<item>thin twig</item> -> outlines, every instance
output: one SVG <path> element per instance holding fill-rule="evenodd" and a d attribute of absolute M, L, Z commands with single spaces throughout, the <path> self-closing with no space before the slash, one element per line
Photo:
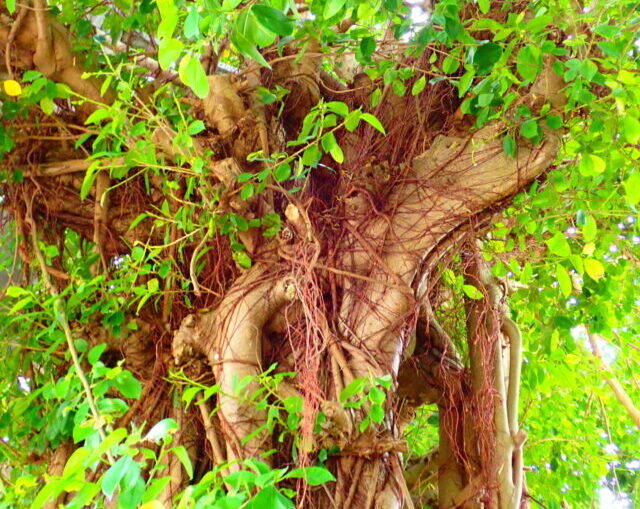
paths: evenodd
<path fill-rule="evenodd" d="M 51 281 L 45 260 L 38 246 L 36 223 L 32 215 L 32 201 L 27 201 L 28 214 L 27 221 L 31 227 L 33 248 L 41 269 L 43 281 L 45 287 L 53 298 L 54 307 L 57 319 L 64 333 L 76 372 L 83 386 L 91 412 L 95 421 L 95 425 L 100 436 L 103 441 L 106 439 L 106 434 L 103 428 L 103 420 L 97 408 L 89 382 L 82 368 L 73 338 L 67 315 L 62 305 L 61 299 L 57 290 L 53 285 Z M 107 450 L 107 458 L 110 464 L 114 463 L 113 455 Z"/>

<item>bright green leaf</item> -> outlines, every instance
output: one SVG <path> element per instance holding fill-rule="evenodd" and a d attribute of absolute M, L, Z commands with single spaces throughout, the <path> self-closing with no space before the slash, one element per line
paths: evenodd
<path fill-rule="evenodd" d="M 580 173 L 584 176 L 592 176 L 600 174 L 604 172 L 606 168 L 606 164 L 604 160 L 600 157 L 592 154 L 583 155 L 579 164 L 579 169 Z"/>
<path fill-rule="evenodd" d="M 184 47 L 183 43 L 176 39 L 170 38 L 172 39 L 161 39 L 158 46 L 158 61 L 161 67 L 166 70 L 170 68 L 171 65 L 175 63 L 180 56 Z"/>
<path fill-rule="evenodd" d="M 629 143 L 634 145 L 640 143 L 640 121 L 632 115 L 628 114 L 623 116 L 621 120 L 622 132 L 625 138 Z"/>
<path fill-rule="evenodd" d="M 285 478 L 304 478 L 308 484 L 312 486 L 317 486 L 325 483 L 334 481 L 336 480 L 332 473 L 327 469 L 323 467 L 313 466 L 308 466 L 310 467 L 297 468 L 288 473 Z"/>
<path fill-rule="evenodd" d="M 465 284 L 462 288 L 466 296 L 471 299 L 478 300 L 482 299 L 483 298 L 483 294 L 482 293 L 479 289 L 472 285 Z"/>
<path fill-rule="evenodd" d="M 424 75 L 423 75 L 415 81 L 412 87 L 411 92 L 412 96 L 416 96 L 417 95 L 425 89 L 426 83 L 426 79 Z"/>
<path fill-rule="evenodd" d="M 624 182 L 624 186 L 626 199 L 633 205 L 636 205 L 640 200 L 640 172 L 634 171 Z"/>
<path fill-rule="evenodd" d="M 555 255 L 564 258 L 571 256 L 571 249 L 569 244 L 566 238 L 563 233 L 557 232 L 552 238 L 546 241 L 548 247 L 550 252 Z"/>
<path fill-rule="evenodd" d="M 377 130 L 383 134 L 387 134 L 384 128 L 378 119 L 373 115 L 369 113 L 362 113 L 361 117 L 360 118 L 371 125 L 373 127 Z"/>
<path fill-rule="evenodd" d="M 565 298 L 570 297 L 572 290 L 572 283 L 570 275 L 567 271 L 562 265 L 558 264 L 555 272 L 556 278 L 559 284 L 560 289 Z"/>
<path fill-rule="evenodd" d="M 604 267 L 601 262 L 597 260 L 592 258 L 584 259 L 584 267 L 585 271 L 592 279 L 597 280 L 603 277 L 605 273 Z"/>
<path fill-rule="evenodd" d="M 193 469 L 191 461 L 185 447 L 180 445 L 171 449 L 170 452 L 173 452 L 177 457 L 179 459 L 188 475 L 189 479 L 193 479 Z"/>
<path fill-rule="evenodd" d="M 585 241 L 589 242 L 593 241 L 596 237 L 598 228 L 595 220 L 592 215 L 588 215 L 585 219 L 585 223 L 582 229 L 583 237 Z"/>
<path fill-rule="evenodd" d="M 327 0 L 324 9 L 323 13 L 323 17 L 326 19 L 330 18 L 339 12 L 343 7 L 346 3 L 346 0 Z"/>
<path fill-rule="evenodd" d="M 179 67 L 179 77 L 184 84 L 190 87 L 199 98 L 204 99 L 209 95 L 209 83 L 204 69 L 199 59 L 193 55 L 187 54 L 181 61 Z"/>

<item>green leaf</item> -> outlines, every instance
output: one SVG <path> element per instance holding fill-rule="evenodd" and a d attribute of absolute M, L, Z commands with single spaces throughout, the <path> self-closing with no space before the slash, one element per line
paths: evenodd
<path fill-rule="evenodd" d="M 107 345 L 103 343 L 98 345 L 94 347 L 88 352 L 87 357 L 88 362 L 93 366 L 97 363 L 102 354 L 106 349 Z"/>
<path fill-rule="evenodd" d="M 469 70 L 461 77 L 458 83 L 458 97 L 461 98 L 466 94 L 472 83 L 475 76 L 475 72 L 473 70 Z"/>
<path fill-rule="evenodd" d="M 116 461 L 103 476 L 101 483 L 101 491 L 110 499 L 111 499 L 116 488 L 128 470 L 132 465 L 134 461 L 130 456 L 123 456 Z"/>
<path fill-rule="evenodd" d="M 251 9 L 259 22 L 261 24 L 267 29 L 276 34 L 282 36 L 287 36 L 291 34 L 295 26 L 295 22 L 281 11 L 266 5 L 258 4 L 252 6 Z"/>
<path fill-rule="evenodd" d="M 537 17 L 532 19 L 525 25 L 524 30 L 527 32 L 532 33 L 539 32 L 548 25 L 553 22 L 553 15 L 549 14 L 541 15 Z"/>
<path fill-rule="evenodd" d="M 64 467 L 62 477 L 69 477 L 76 473 L 80 471 L 84 471 L 85 467 L 85 461 L 90 455 L 89 450 L 84 447 L 80 447 L 74 451 L 68 459 Z"/>
<path fill-rule="evenodd" d="M 114 384 L 123 396 L 127 398 L 136 399 L 140 396 L 142 388 L 141 384 L 130 372 L 125 370 L 118 375 L 114 380 Z"/>
<path fill-rule="evenodd" d="M 598 228 L 595 220 L 592 215 L 588 215 L 585 219 L 585 223 L 582 229 L 583 236 L 584 240 L 588 242 L 593 241 L 596 237 Z"/>
<path fill-rule="evenodd" d="M 95 160 L 88 168 L 81 185 L 80 194 L 80 199 L 83 200 L 87 197 L 92 188 L 95 181 L 97 177 L 99 164 L 99 160 Z"/>
<path fill-rule="evenodd" d="M 376 423 L 382 423 L 384 419 L 385 414 L 384 410 L 381 406 L 377 405 L 372 405 L 368 414 L 368 416 L 371 420 L 372 421 Z"/>
<path fill-rule="evenodd" d="M 241 199 L 245 201 L 249 199 L 254 195 L 255 191 L 255 189 L 254 184 L 250 183 L 245 185 L 240 189 L 240 195 Z"/>
<path fill-rule="evenodd" d="M 274 171 L 274 177 L 277 182 L 281 182 L 285 181 L 289 179 L 291 175 L 291 167 L 289 163 L 283 163 L 278 165 Z"/>
<path fill-rule="evenodd" d="M 369 399 L 372 403 L 380 405 L 384 402 L 386 398 L 386 394 L 380 389 L 374 386 L 370 390 L 368 395 Z"/>
<path fill-rule="evenodd" d="M 382 94 L 382 92 L 381 88 L 377 88 L 371 93 L 370 100 L 370 104 L 371 108 L 375 108 L 380 102 Z"/>
<path fill-rule="evenodd" d="M 422 92 L 425 88 L 426 84 L 426 79 L 424 75 L 415 81 L 412 87 L 411 92 L 412 96 L 415 96 Z"/>
<path fill-rule="evenodd" d="M 199 24 L 199 17 L 198 8 L 196 3 L 194 3 L 189 11 L 184 23 L 183 32 L 185 36 L 190 39 L 196 38 L 200 35 Z"/>
<path fill-rule="evenodd" d="M 533 82 L 541 70 L 542 64 L 541 51 L 533 45 L 527 45 L 520 49 L 516 58 L 516 70 L 522 79 L 527 82 Z"/>
<path fill-rule="evenodd" d="M 373 127 L 380 132 L 386 136 L 386 132 L 384 128 L 378 119 L 373 115 L 369 113 L 362 113 L 361 117 L 360 118 L 371 125 Z"/>
<path fill-rule="evenodd" d="M 604 160 L 600 157 L 592 154 L 586 154 L 582 156 L 578 169 L 580 173 L 584 176 L 592 176 L 600 174 L 604 172 L 606 168 L 606 164 Z"/>
<path fill-rule="evenodd" d="M 319 161 L 322 155 L 321 151 L 315 143 L 306 148 L 303 154 L 302 159 L 302 164 L 306 166 L 315 167 Z"/>
<path fill-rule="evenodd" d="M 516 153 L 516 145 L 515 141 L 512 136 L 504 136 L 502 144 L 503 150 L 505 154 L 511 157 L 515 157 Z"/>
<path fill-rule="evenodd" d="M 324 9 L 323 13 L 323 17 L 326 19 L 330 18 L 339 12 L 343 7 L 346 3 L 346 0 L 327 0 Z"/>
<path fill-rule="evenodd" d="M 400 79 L 396 79 L 391 83 L 393 92 L 397 95 L 397 96 L 402 97 L 404 96 L 406 92 L 406 88 L 404 84 Z"/>
<path fill-rule="evenodd" d="M 446 74 L 452 74 L 456 72 L 460 66 L 460 59 L 450 55 L 449 55 L 443 60 L 442 67 L 442 71 Z"/>
<path fill-rule="evenodd" d="M 567 271 L 562 265 L 558 264 L 556 267 L 555 275 L 558 282 L 563 295 L 567 298 L 571 295 L 572 289 L 572 283 L 570 275 Z"/>
<path fill-rule="evenodd" d="M 292 501 L 284 496 L 278 489 L 273 486 L 267 486 L 257 493 L 247 504 L 243 506 L 246 509 L 292 509 L 296 506 Z"/>
<path fill-rule="evenodd" d="M 33 298 L 30 296 L 22 299 L 15 303 L 13 307 L 9 310 L 8 314 L 13 315 L 24 308 L 31 303 L 34 302 Z"/>
<path fill-rule="evenodd" d="M 335 144 L 336 145 L 333 145 L 329 152 L 332 158 L 339 164 L 343 163 L 344 159 L 344 154 L 342 149 L 339 145 Z"/>
<path fill-rule="evenodd" d="M 234 10 L 243 0 L 223 0 L 222 5 L 222 11 L 227 12 Z"/>
<path fill-rule="evenodd" d="M 7 9 L 10 14 L 14 14 L 16 7 L 16 0 L 6 0 L 6 7 Z"/>
<path fill-rule="evenodd" d="M 308 484 L 312 486 L 316 486 L 330 482 L 336 481 L 336 480 L 332 473 L 327 469 L 323 467 L 313 466 L 296 468 L 283 477 L 286 479 L 291 478 L 304 478 Z"/>
<path fill-rule="evenodd" d="M 557 232 L 553 237 L 545 242 L 548 247 L 550 252 L 555 255 L 564 258 L 571 256 L 571 249 L 569 244 L 566 238 L 563 233 Z"/>
<path fill-rule="evenodd" d="M 480 10 L 483 14 L 487 14 L 491 9 L 491 4 L 490 0 L 478 0 L 478 5 Z"/>
<path fill-rule="evenodd" d="M 520 128 L 520 132 L 522 136 L 529 139 L 533 138 L 537 136 L 539 131 L 538 128 L 538 122 L 534 119 L 529 119 L 521 124 Z"/>
<path fill-rule="evenodd" d="M 588 82 L 592 81 L 592 80 L 598 71 L 597 65 L 593 61 L 589 59 L 585 59 L 580 63 L 579 70 L 580 73 L 585 79 Z"/>
<path fill-rule="evenodd" d="M 640 201 L 640 172 L 635 171 L 623 183 L 625 191 L 625 196 L 630 204 L 635 205 Z"/>
<path fill-rule="evenodd" d="M 40 106 L 42 110 L 45 114 L 49 115 L 53 114 L 53 113 L 55 109 L 55 104 L 53 100 L 51 98 L 47 97 L 43 97 L 40 101 Z"/>
<path fill-rule="evenodd" d="M 156 3 L 160 12 L 161 20 L 162 20 L 157 29 L 157 36 L 161 39 L 170 39 L 173 35 L 179 19 L 179 12 L 173 0 L 156 0 Z"/>
<path fill-rule="evenodd" d="M 151 482 L 144 495 L 142 502 L 145 503 L 153 501 L 158 498 L 167 485 L 171 480 L 171 476 L 166 476 L 158 479 L 155 479 Z M 164 505 L 162 508 L 157 509 L 164 509 Z M 148 509 L 154 509 L 153 507 Z"/>
<path fill-rule="evenodd" d="M 24 295 L 29 295 L 28 291 L 20 287 L 16 286 L 11 286 L 7 288 L 5 292 L 6 296 L 14 298 L 20 297 Z"/>
<path fill-rule="evenodd" d="M 349 113 L 349 108 L 347 104 L 343 102 L 339 101 L 330 101 L 325 104 L 325 106 L 328 110 L 341 116 L 346 117 Z"/>
<path fill-rule="evenodd" d="M 345 127 L 349 132 L 353 132 L 358 127 L 362 113 L 361 111 L 356 110 L 349 113 L 346 117 L 344 123 Z"/>
<path fill-rule="evenodd" d="M 562 127 L 563 123 L 562 117 L 554 115 L 548 115 L 546 118 L 546 123 L 548 127 L 554 129 L 558 129 Z"/>
<path fill-rule="evenodd" d="M 242 251 L 235 251 L 232 256 L 239 266 L 243 268 L 250 268 L 252 265 L 252 260 L 250 256 L 245 251 L 241 250 Z"/>
<path fill-rule="evenodd" d="M 66 482 L 62 479 L 61 481 L 49 482 L 45 484 L 33 501 L 29 509 L 40 509 L 47 501 L 51 500 L 51 501 L 55 500 L 58 496 L 63 490 L 65 486 Z"/>
<path fill-rule="evenodd" d="M 240 53 L 246 57 L 254 60 L 263 66 L 268 68 L 272 68 L 257 49 L 256 45 L 249 40 L 238 30 L 234 27 L 230 36 L 231 41 Z"/>
<path fill-rule="evenodd" d="M 193 55 L 187 54 L 181 61 L 179 67 L 179 77 L 184 84 L 190 87 L 199 98 L 204 99 L 209 95 L 209 83 L 204 69 L 199 59 Z"/>
<path fill-rule="evenodd" d="M 622 131 L 627 142 L 634 145 L 640 143 L 640 121 L 631 114 L 626 114 L 628 115 L 624 115 L 621 121 Z"/>
<path fill-rule="evenodd" d="M 160 40 L 158 48 L 158 61 L 161 67 L 165 70 L 169 69 L 171 65 L 175 63 L 180 56 L 185 45 L 180 41 L 174 38 L 168 39 L 163 39 Z"/>
<path fill-rule="evenodd" d="M 362 54 L 366 59 L 370 59 L 370 57 L 374 54 L 376 47 L 376 40 L 372 37 L 364 37 L 360 43 L 360 50 Z"/>
<path fill-rule="evenodd" d="M 190 124 L 187 130 L 188 134 L 192 136 L 201 132 L 205 129 L 205 125 L 203 121 L 199 120 L 196 120 Z"/>
<path fill-rule="evenodd" d="M 270 46 L 276 40 L 276 35 L 261 24 L 254 13 L 252 9 L 244 9 L 238 16 L 234 25 L 236 31 L 244 36 L 250 43 L 262 48 Z"/>
<path fill-rule="evenodd" d="M 478 47 L 473 58 L 473 61 L 477 68 L 479 74 L 484 74 L 489 72 L 493 66 L 501 58 L 503 50 L 501 46 L 492 42 L 488 42 Z"/>
<path fill-rule="evenodd" d="M 178 446 L 171 449 L 170 452 L 173 452 L 180 461 L 188 475 L 189 479 L 193 479 L 193 469 L 192 464 L 186 449 L 184 446 Z"/>
<path fill-rule="evenodd" d="M 474 300 L 478 300 L 483 299 L 483 295 L 481 291 L 479 289 L 472 285 L 465 284 L 462 288 L 465 295 L 469 298 Z"/>
<path fill-rule="evenodd" d="M 178 14 L 178 11 L 173 0 L 156 0 L 156 4 L 160 13 L 161 18 L 165 18 L 174 17 Z"/>
<path fill-rule="evenodd" d="M 358 394 L 361 394 L 367 382 L 367 378 L 357 378 L 351 382 L 343 389 L 340 394 L 340 401 L 343 402 Z"/>
<path fill-rule="evenodd" d="M 322 136 L 321 141 L 322 146 L 324 150 L 330 154 L 334 160 L 340 164 L 344 161 L 344 155 L 342 150 L 337 143 L 333 132 L 327 132 Z"/>
<path fill-rule="evenodd" d="M 603 277 L 605 273 L 604 267 L 601 262 L 597 260 L 592 258 L 584 259 L 584 267 L 585 271 L 592 279 L 597 280 Z"/>

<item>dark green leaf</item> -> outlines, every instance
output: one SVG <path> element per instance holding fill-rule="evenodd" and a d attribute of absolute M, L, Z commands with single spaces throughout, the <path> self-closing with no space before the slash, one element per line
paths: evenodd
<path fill-rule="evenodd" d="M 282 36 L 289 36 L 293 31 L 295 24 L 293 20 L 285 15 L 282 11 L 266 5 L 256 4 L 251 7 L 252 10 L 259 22 L 266 28 L 276 34 Z"/>
<path fill-rule="evenodd" d="M 478 73 L 483 74 L 488 73 L 501 56 L 503 51 L 501 46 L 492 42 L 483 44 L 477 48 L 473 59 L 474 63 L 478 69 Z"/>

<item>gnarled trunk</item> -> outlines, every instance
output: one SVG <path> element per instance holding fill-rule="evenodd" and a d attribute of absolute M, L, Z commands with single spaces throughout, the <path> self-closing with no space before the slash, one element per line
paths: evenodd
<path fill-rule="evenodd" d="M 150 364 L 189 366 L 220 387 L 214 416 L 202 406 L 185 415 L 162 405 L 155 413 L 179 416 L 186 430 L 176 436 L 198 435 L 189 449 L 194 457 L 209 444 L 215 462 L 230 461 L 229 471 L 240 469 L 239 460 L 258 456 L 280 446 L 268 429 L 269 412 L 250 397 L 261 389 L 257 378 L 275 361 L 280 371 L 294 370 L 297 376 L 279 385 L 274 399 L 300 396 L 304 401 L 298 450 L 303 461 L 309 462 L 320 449 L 330 451 L 327 463 L 338 481 L 327 489 L 300 493 L 303 506 L 390 509 L 418 505 L 424 486 L 415 468 L 405 482 L 403 429 L 407 414 L 422 403 L 437 404 L 440 416 L 440 446 L 423 464 L 429 483 L 438 485 L 438 507 L 490 507 L 516 509 L 522 504 L 522 442 L 517 417 L 520 353 L 520 335 L 505 306 L 506 291 L 491 277 L 471 247 L 465 268 L 467 280 L 485 298 L 467 304 L 465 337 L 457 341 L 468 345 L 469 366 L 462 365 L 454 343 L 434 315 L 440 266 L 481 232 L 490 217 L 554 163 L 560 139 L 548 131 L 539 146 L 521 142 L 514 157 L 504 154 L 499 135 L 504 126 L 493 123 L 476 131 L 453 123 L 455 104 L 434 113 L 449 118 L 446 124 L 429 121 L 430 110 L 417 128 L 403 117 L 436 105 L 437 87 L 415 98 L 397 98 L 374 111 L 389 131 L 385 138 L 366 125 L 354 134 L 343 132 L 338 135 L 347 159 L 341 167 L 325 156 L 335 175 L 318 168 L 297 196 L 269 179 L 262 195 L 239 202 L 237 175 L 258 172 L 258 166 L 245 160 L 250 153 L 260 150 L 267 154 L 286 150 L 286 142 L 324 92 L 317 79 L 317 57 L 304 57 L 297 65 L 284 60 L 268 78 L 292 90 L 285 100 L 283 120 L 257 104 L 252 90 L 268 77 L 250 71 L 245 84 L 223 75 L 209 76 L 210 96 L 194 105 L 216 139 L 196 139 L 191 146 L 176 146 L 172 128 L 159 124 L 152 139 L 167 161 L 194 164 L 194 158 L 206 159 L 199 192 L 203 202 L 195 213 L 207 218 L 216 195 L 220 212 L 253 218 L 276 211 L 286 217 L 286 235 L 264 240 L 246 227 L 237 233 L 253 260 L 253 267 L 241 270 L 209 224 L 191 233 L 185 251 L 189 260 L 177 270 L 190 284 L 195 314 L 169 297 L 178 286 L 169 279 L 160 311 L 149 304 L 141 311 L 156 344 L 143 343 L 147 356 L 125 355 L 125 363 L 152 385 L 160 378 Z M 7 192 L 8 202 L 23 237 L 36 234 L 33 225 L 54 217 L 56 225 L 41 234 L 53 238 L 67 227 L 94 242 L 103 264 L 94 270 L 108 273 L 113 257 L 127 252 L 127 242 L 176 245 L 176 224 L 160 233 L 149 217 L 128 228 L 140 212 L 159 207 L 168 196 L 175 208 L 187 201 L 183 182 L 169 193 L 152 177 L 146 194 L 139 179 L 114 188 L 104 170 L 84 203 L 77 200 L 88 165 L 79 156 L 65 160 L 43 158 L 32 165 L 28 176 L 39 184 Z M 25 67 L 33 67 L 95 101 L 112 101 L 99 95 L 100 82 L 80 80 L 80 63 L 70 58 L 62 28 L 45 17 L 42 2 L 35 2 L 35 12 L 24 15 L 22 32 L 15 39 Z M 382 419 L 361 427 L 371 404 L 346 409 L 340 395 L 357 378 L 391 378 Z M 557 107 L 561 83 L 548 64 L 530 94 Z M 184 483 L 176 460 L 168 460 L 174 479 L 163 497 L 169 501 Z M 273 463 L 291 464 L 291 452 L 281 448 Z M 205 141 L 223 147 L 213 157 L 203 148 Z M 126 155 L 105 161 L 105 167 L 126 164 Z M 355 108 L 363 105 L 356 92 L 345 98 Z M 126 140 L 123 152 L 135 150 L 136 139 Z M 316 430 L 319 412 L 326 421 Z M 0 43 L 9 37 L 4 26 Z"/>

